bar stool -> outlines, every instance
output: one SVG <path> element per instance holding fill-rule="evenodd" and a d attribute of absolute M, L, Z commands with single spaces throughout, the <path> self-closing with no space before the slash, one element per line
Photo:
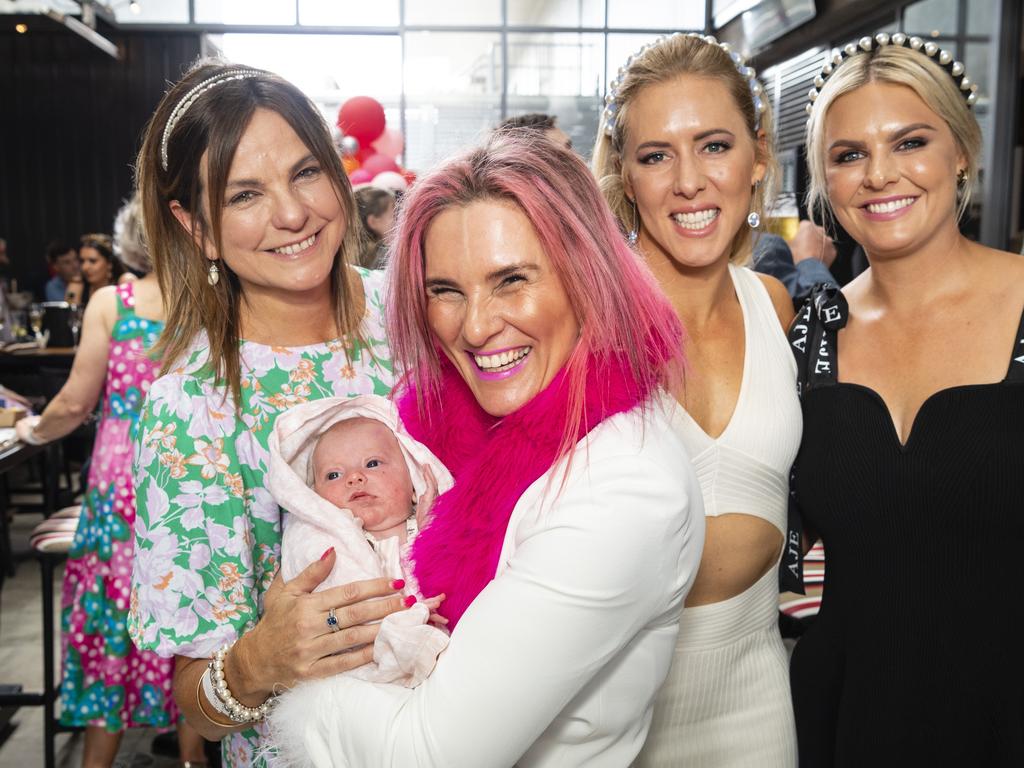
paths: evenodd
<path fill-rule="evenodd" d="M 72 544 L 81 510 L 80 506 L 72 506 L 60 510 L 43 521 L 33 529 L 30 539 L 31 552 L 40 564 L 42 584 L 43 666 L 43 689 L 42 693 L 22 692 L 0 695 L 0 704 L 18 706 L 42 706 L 44 714 L 44 752 L 46 768 L 53 768 L 55 764 L 55 738 L 58 733 L 78 729 L 63 727 L 55 716 L 55 706 L 60 682 L 55 677 L 54 651 L 56 639 L 53 598 L 54 569 L 65 559 Z"/>

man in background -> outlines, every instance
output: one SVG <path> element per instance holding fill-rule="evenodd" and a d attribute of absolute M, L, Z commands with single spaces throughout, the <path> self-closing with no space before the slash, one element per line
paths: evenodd
<path fill-rule="evenodd" d="M 570 137 L 556 125 L 557 117 L 541 113 L 530 113 L 509 118 L 498 125 L 497 130 L 516 130 L 520 129 L 533 130 L 543 134 L 547 139 L 568 149 L 572 150 L 572 143 Z"/>
<path fill-rule="evenodd" d="M 46 255 L 48 263 L 53 273 L 53 277 L 45 284 L 44 293 L 45 301 L 51 302 L 64 301 L 66 296 L 68 284 L 82 281 L 79 258 L 77 251 L 73 246 L 60 242 L 53 242 L 48 246 Z"/>
<path fill-rule="evenodd" d="M 823 228 L 807 220 L 801 220 L 794 238 L 788 241 L 777 235 L 769 233 L 761 233 L 755 236 L 753 251 L 752 266 L 755 271 L 777 277 L 785 286 L 797 307 L 811 292 L 815 285 L 821 283 L 838 284 L 829 269 L 837 255 L 835 245 Z"/>

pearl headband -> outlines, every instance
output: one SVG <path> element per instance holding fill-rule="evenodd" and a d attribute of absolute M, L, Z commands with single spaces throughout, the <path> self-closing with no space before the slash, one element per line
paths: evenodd
<path fill-rule="evenodd" d="M 873 38 L 865 36 L 856 43 L 850 43 L 840 50 L 828 61 L 814 80 L 814 86 L 808 93 L 809 101 L 805 108 L 809 116 L 826 81 L 846 59 L 861 53 L 870 53 L 873 49 L 877 49 L 890 45 L 901 47 L 908 47 L 912 50 L 921 52 L 938 63 L 953 78 L 970 109 L 976 103 L 978 86 L 966 76 L 963 63 L 956 61 L 949 52 L 940 48 L 934 42 L 926 42 L 917 36 L 909 37 L 903 33 L 888 34 L 880 33 Z"/>
<path fill-rule="evenodd" d="M 215 75 L 200 83 L 188 91 L 171 112 L 164 129 L 161 140 L 160 148 L 161 166 L 165 172 L 168 168 L 168 146 L 170 137 L 177 123 L 191 106 L 206 92 L 219 85 L 232 81 L 264 76 L 265 72 L 259 70 L 242 68 L 224 71 Z"/>
<path fill-rule="evenodd" d="M 632 63 L 640 58 L 649 50 L 671 39 L 676 39 L 684 36 L 700 40 L 709 45 L 716 45 L 726 53 L 739 73 L 747 81 L 756 115 L 754 130 L 760 129 L 761 115 L 766 111 L 766 104 L 763 97 L 763 88 L 756 78 L 756 73 L 754 69 L 746 65 L 744 58 L 727 43 L 719 42 L 715 37 L 694 32 L 687 33 L 677 32 L 669 36 L 660 36 L 654 43 L 646 44 L 628 58 L 623 66 L 618 71 L 616 77 L 609 84 L 602 115 L 604 122 L 604 133 L 613 139 L 617 128 L 617 113 L 620 106 L 617 102 L 617 92 Z"/>

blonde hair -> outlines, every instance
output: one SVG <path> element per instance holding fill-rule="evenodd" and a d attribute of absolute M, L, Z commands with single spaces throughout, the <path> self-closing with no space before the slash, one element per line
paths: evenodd
<path fill-rule="evenodd" d="M 127 268 L 145 274 L 152 272 L 152 264 L 146 242 L 142 213 L 142 205 L 140 193 L 136 190 L 128 201 L 124 203 L 114 220 L 113 251 Z"/>
<path fill-rule="evenodd" d="M 351 187 L 335 150 L 325 121 L 316 106 L 292 84 L 266 71 L 243 79 L 223 79 L 213 89 L 200 87 L 236 68 L 222 62 L 201 60 L 165 94 L 148 124 L 136 166 L 137 188 L 141 191 L 146 237 L 165 303 L 167 322 L 154 351 L 167 371 L 188 351 L 194 337 L 204 330 L 209 340 L 209 365 L 218 386 L 225 383 L 240 408 L 241 375 L 239 353 L 240 307 L 244 299 L 241 283 L 221 259 L 219 284 L 208 285 L 209 263 L 203 248 L 211 242 L 218 256 L 222 251 L 221 201 L 237 145 L 257 108 L 275 112 L 287 122 L 327 174 L 342 206 L 347 230 L 330 274 L 335 320 L 339 334 L 359 334 L 360 319 L 354 298 L 359 278 L 349 267 L 358 249 L 359 225 Z M 198 94 L 189 108 L 179 116 L 166 139 L 167 167 L 162 165 L 161 148 L 164 129 L 175 108 L 199 86 Z M 186 232 L 169 209 L 173 200 L 191 215 L 193 232 Z M 208 169 L 206 190 L 201 183 L 201 164 L 205 156 Z M 204 194 L 210 202 L 208 219 L 203 203 Z"/>
<path fill-rule="evenodd" d="M 647 86 L 671 81 L 684 74 L 718 80 L 726 86 L 742 116 L 750 138 L 754 143 L 756 160 L 765 164 L 766 170 L 763 180 L 754 190 L 750 208 L 764 218 L 766 202 L 773 199 L 778 176 L 778 171 L 773 144 L 773 124 L 771 110 L 767 100 L 762 96 L 763 110 L 759 112 L 755 104 L 750 81 L 738 71 L 737 64 L 727 51 L 718 44 L 697 36 L 679 34 L 671 36 L 647 48 L 620 70 L 619 81 L 614 94 L 616 108 L 614 129 L 608 136 L 606 116 L 602 116 L 592 160 L 592 168 L 604 196 L 625 231 L 633 226 L 634 205 L 626 196 L 623 177 L 622 154 L 628 133 L 628 117 L 631 103 Z M 729 254 L 730 262 L 745 264 L 750 258 L 751 230 L 742 225 L 733 238 Z M 764 131 L 765 142 L 759 140 L 759 131 Z"/>
<path fill-rule="evenodd" d="M 929 108 L 946 122 L 966 163 L 967 184 L 958 184 L 957 221 L 962 218 L 971 197 L 970 180 L 975 178 L 981 149 L 981 133 L 977 121 L 962 92 L 947 70 L 923 53 L 894 44 L 877 46 L 870 52 L 858 53 L 844 60 L 826 80 L 813 104 L 807 126 L 807 160 L 810 176 L 806 207 L 814 219 L 818 210 L 827 216 L 832 216 L 826 186 L 825 118 L 834 101 L 840 97 L 870 83 L 878 82 L 906 86 L 915 92 Z"/>

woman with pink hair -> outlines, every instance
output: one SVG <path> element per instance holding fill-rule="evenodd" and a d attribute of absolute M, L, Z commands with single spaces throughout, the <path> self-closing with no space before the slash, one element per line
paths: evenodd
<path fill-rule="evenodd" d="M 670 427 L 666 390 L 680 377 L 682 329 L 646 267 L 625 244 L 588 168 L 573 153 L 542 139 L 499 135 L 420 180 L 406 200 L 389 268 L 388 332 L 395 358 L 407 373 L 395 394 L 406 428 L 451 469 L 455 487 L 438 498 L 430 521 L 413 544 L 414 573 L 425 593 L 448 595 L 439 611 L 450 621 L 451 641 L 430 678 L 414 690 L 339 677 L 304 684 L 270 715 L 285 764 L 405 766 L 627 766 L 637 755 L 649 728 L 654 697 L 670 666 L 682 604 L 697 569 L 704 537 L 701 493 L 684 448 Z"/>

